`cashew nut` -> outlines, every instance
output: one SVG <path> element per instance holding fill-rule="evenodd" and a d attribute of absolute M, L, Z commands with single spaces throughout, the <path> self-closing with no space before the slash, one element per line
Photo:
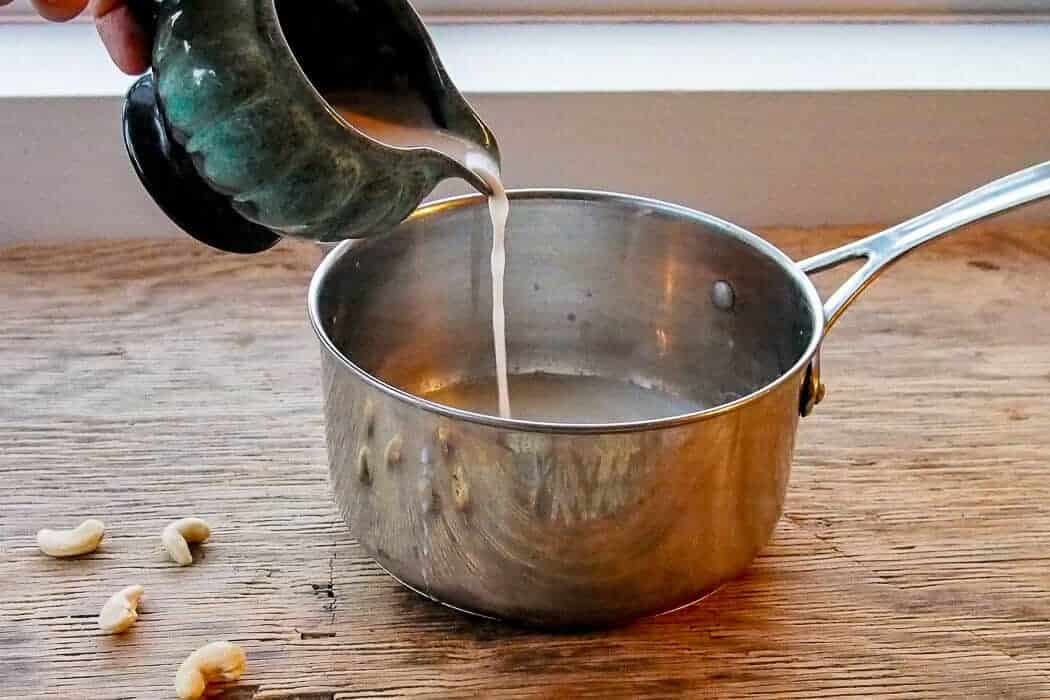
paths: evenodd
<path fill-rule="evenodd" d="M 181 566 L 188 566 L 194 562 L 187 543 L 199 543 L 207 540 L 211 533 L 209 525 L 204 521 L 198 518 L 191 517 L 177 520 L 166 526 L 162 533 L 161 539 L 164 546 L 173 560 Z"/>
<path fill-rule="evenodd" d="M 133 585 L 122 590 L 112 596 L 103 607 L 98 618 L 98 624 L 101 630 L 109 634 L 119 634 L 129 629 L 138 619 L 137 607 L 144 593 L 144 588 L 140 585 Z"/>
<path fill-rule="evenodd" d="M 42 529 L 37 534 L 38 545 L 42 552 L 50 556 L 59 558 L 79 556 L 96 550 L 103 537 L 105 529 L 104 523 L 95 519 L 88 519 L 72 530 L 62 530 Z"/>
<path fill-rule="evenodd" d="M 180 700 L 198 700 L 206 694 L 208 683 L 237 681 L 246 669 L 246 653 L 238 646 L 229 642 L 215 642 L 202 647 L 191 654 L 180 666 L 175 677 L 176 694 Z"/>

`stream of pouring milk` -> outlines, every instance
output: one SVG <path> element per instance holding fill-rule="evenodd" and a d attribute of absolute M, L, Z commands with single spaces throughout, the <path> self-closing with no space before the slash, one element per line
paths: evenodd
<path fill-rule="evenodd" d="M 433 121 L 425 104 L 420 100 L 355 92 L 333 97 L 333 103 L 337 111 L 353 126 L 371 137 L 391 146 L 407 148 L 425 146 L 452 158 L 484 181 L 491 191 L 488 200 L 493 232 L 493 244 L 491 256 L 492 298 L 492 320 L 499 414 L 503 417 L 511 417 L 507 363 L 504 298 L 504 281 L 506 261 L 505 233 L 509 210 L 509 201 L 501 180 L 499 164 L 481 146 L 438 127 Z"/>
<path fill-rule="evenodd" d="M 506 261 L 505 233 L 509 212 L 509 200 L 499 175 L 498 167 L 492 168 L 495 164 L 486 153 L 482 159 L 476 158 L 476 153 L 470 153 L 466 159 L 468 167 L 482 178 L 493 192 L 488 198 L 493 234 L 493 244 L 491 256 L 493 307 L 493 328 L 499 412 L 502 417 L 511 417 L 506 347 L 504 292 L 504 284 Z"/>
<path fill-rule="evenodd" d="M 492 289 L 492 321 L 496 380 L 474 378 L 427 395 L 428 399 L 463 409 L 488 413 L 498 409 L 500 416 L 510 417 L 511 410 L 506 347 L 504 302 L 505 230 L 509 209 L 509 201 L 501 181 L 499 164 L 480 146 L 436 126 L 422 101 L 358 93 L 351 93 L 334 97 L 336 108 L 351 125 L 373 138 L 395 147 L 429 147 L 457 161 L 485 183 L 491 192 L 488 199 L 493 231 L 491 259 Z M 540 374 L 513 376 L 515 415 L 524 419 L 595 423 L 638 420 L 693 412 L 702 408 L 698 403 L 661 391 L 609 378 Z"/>
<path fill-rule="evenodd" d="M 486 152 L 480 159 L 475 153 L 467 153 L 466 166 L 482 177 L 492 192 L 488 197 L 488 213 L 492 218 L 492 341 L 496 346 L 496 374 L 497 390 L 500 400 L 500 416 L 510 419 L 510 387 L 507 378 L 507 336 L 506 315 L 503 304 L 503 280 L 507 267 L 507 217 L 510 213 L 510 201 L 501 181 L 499 169 Z"/>

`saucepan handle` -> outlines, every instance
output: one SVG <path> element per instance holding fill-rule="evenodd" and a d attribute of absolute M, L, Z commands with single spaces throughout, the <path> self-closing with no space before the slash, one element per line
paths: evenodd
<path fill-rule="evenodd" d="M 826 300 L 824 307 L 826 330 L 831 328 L 854 300 L 886 269 L 903 256 L 922 245 L 968 224 L 1050 196 L 1050 160 L 1004 177 L 974 190 L 928 212 L 881 232 L 809 258 L 798 263 L 802 270 L 810 274 L 826 270 L 851 260 L 864 259 L 866 263 Z"/>
<path fill-rule="evenodd" d="M 885 270 L 904 255 L 928 242 L 968 224 L 1050 196 L 1050 160 L 999 179 L 914 218 L 881 232 L 799 262 L 799 267 L 808 274 L 820 272 L 848 261 L 864 259 L 864 265 L 829 297 L 824 304 L 825 331 L 830 329 L 854 300 Z M 823 396 L 824 390 L 819 378 L 819 353 L 810 369 L 803 389 L 802 412 L 806 416 Z"/>

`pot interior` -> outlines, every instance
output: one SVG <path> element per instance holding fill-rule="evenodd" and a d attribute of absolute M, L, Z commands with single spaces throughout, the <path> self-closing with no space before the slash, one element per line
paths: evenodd
<path fill-rule="evenodd" d="M 563 191 L 523 191 L 511 193 L 505 297 L 509 368 L 512 375 L 567 375 L 609 379 L 663 392 L 684 402 L 645 409 L 655 414 L 631 415 L 632 420 L 655 420 L 723 404 L 750 395 L 795 368 L 811 352 L 822 321 L 818 297 L 805 276 L 776 248 L 737 227 L 693 211 L 645 199 L 598 193 Z M 495 373 L 491 319 L 490 222 L 484 198 L 468 197 L 428 206 L 386 236 L 345 244 L 331 254 L 315 280 L 312 308 L 319 330 L 349 363 L 387 384 L 421 397 L 469 382 L 492 382 Z M 617 421 L 623 416 L 612 410 L 609 417 L 555 418 L 553 422 Z"/>

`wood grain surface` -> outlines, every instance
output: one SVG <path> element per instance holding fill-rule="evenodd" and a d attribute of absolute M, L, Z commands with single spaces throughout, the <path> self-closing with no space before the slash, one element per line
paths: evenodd
<path fill-rule="evenodd" d="M 1050 688 L 1050 228 L 1019 230 L 999 225 L 962 233 L 924 249 L 885 275 L 836 326 L 825 349 L 828 398 L 802 426 L 785 515 L 770 545 L 748 573 L 696 607 L 615 630 L 582 634 L 546 634 L 465 618 L 404 591 L 366 558 L 336 514 L 327 485 L 316 344 L 305 319 L 304 293 L 317 251 L 287 243 L 258 258 L 219 255 L 187 240 L 13 247 L 0 250 L 0 698 L 171 698 L 174 669 L 191 650 L 208 641 L 230 638 L 248 650 L 249 671 L 227 698 L 265 700 L 415 697 L 1048 698 Z M 54 561 L 37 552 L 33 535 L 39 527 L 72 525 L 87 517 L 102 517 L 110 528 L 99 552 L 76 560 Z M 166 560 L 158 541 L 164 523 L 189 513 L 209 519 L 215 534 L 192 567 L 178 568 Z M 109 594 L 134 582 L 148 589 L 139 624 L 123 638 L 102 636 L 94 619 Z M 767 231 L 769 237 L 798 258 L 856 237 L 863 230 Z"/>

